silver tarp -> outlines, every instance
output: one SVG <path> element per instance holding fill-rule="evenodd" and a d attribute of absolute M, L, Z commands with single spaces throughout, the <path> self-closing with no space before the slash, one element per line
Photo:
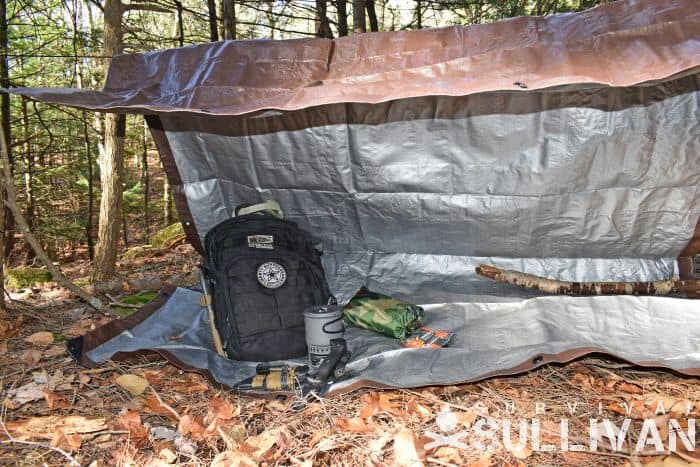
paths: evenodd
<path fill-rule="evenodd" d="M 287 216 L 324 241 L 324 266 L 334 291 L 342 302 L 361 286 L 423 303 L 500 300 L 509 296 L 522 296 L 523 291 L 476 277 L 474 267 L 482 262 L 558 279 L 582 281 L 626 281 L 666 279 L 676 273 L 676 258 L 691 238 L 700 213 L 700 74 L 653 86 L 582 91 L 484 94 L 461 97 L 426 97 L 373 105 L 349 104 L 324 108 L 325 121 L 316 121 L 305 111 L 233 119 L 161 116 L 194 224 L 201 239 L 211 227 L 230 217 L 236 204 L 273 198 L 280 202 Z"/>
<path fill-rule="evenodd" d="M 345 335 L 353 356 L 347 370 L 347 377 L 332 387 L 332 393 L 346 390 L 356 385 L 411 387 L 434 384 L 450 384 L 479 379 L 492 374 L 507 374 L 546 363 L 552 360 L 564 361 L 592 352 L 605 352 L 626 360 L 653 366 L 663 366 L 681 371 L 700 367 L 700 322 L 697 318 L 697 301 L 662 297 L 541 297 L 514 303 L 468 303 L 434 304 L 427 307 L 427 325 L 454 329 L 456 337 L 448 349 L 404 349 L 393 339 L 363 329 L 349 328 Z M 135 327 L 121 333 L 85 355 L 92 361 L 100 364 L 119 352 L 134 352 L 145 349 L 160 351 L 176 356 L 179 364 L 192 368 L 206 369 L 216 382 L 230 387 L 255 374 L 256 363 L 231 361 L 220 357 L 214 349 L 206 310 L 199 306 L 200 293 L 185 289 L 177 289 L 165 305 Z"/>

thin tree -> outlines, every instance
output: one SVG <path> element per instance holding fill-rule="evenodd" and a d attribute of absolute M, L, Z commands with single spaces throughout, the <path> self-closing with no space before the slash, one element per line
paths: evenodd
<path fill-rule="evenodd" d="M 365 6 L 365 0 L 353 0 L 353 29 L 354 33 L 362 33 L 366 32 Z"/>
<path fill-rule="evenodd" d="M 316 0 L 316 8 L 315 31 L 317 37 L 333 39 L 333 35 L 330 24 L 327 14 L 327 0 Z"/>
<path fill-rule="evenodd" d="M 208 17 L 210 33 L 210 41 L 215 42 L 219 40 L 218 27 L 217 28 L 218 21 L 216 7 L 216 0 L 207 0 L 208 13 Z"/>
<path fill-rule="evenodd" d="M 415 13 L 416 17 L 417 29 L 422 29 L 422 4 L 421 0 L 416 0 L 416 4 Z"/>
<path fill-rule="evenodd" d="M 337 15 L 338 37 L 348 36 L 348 23 L 347 4 L 347 0 L 336 0 L 335 4 L 336 6 Z"/>
<path fill-rule="evenodd" d="M 8 88 L 10 84 L 9 79 L 8 54 L 8 32 L 7 9 L 6 0 L 0 0 L 0 48 L 2 48 L 2 54 L 0 57 L 0 86 Z M 9 254 L 11 245 L 11 236 L 12 218 L 11 213 L 7 207 L 2 204 L 0 209 L 0 257 L 3 265 Z M 10 162 L 10 169 L 12 169 L 11 136 L 11 127 L 10 96 L 6 93 L 1 93 L 0 100 L 0 124 L 4 139 L 8 142 L 7 149 L 7 155 Z M 4 276 L 0 270 L 0 285 L 3 285 Z M 4 311 L 4 293 L 2 293 L 2 302 L 0 305 Z M 5 197 L 5 193 L 0 193 L 0 201 L 4 201 Z"/>
<path fill-rule="evenodd" d="M 99 159 L 100 174 L 102 189 L 98 227 L 98 236 L 93 264 L 92 281 L 102 281 L 114 276 L 119 236 L 124 173 L 124 139 L 126 128 L 125 115 L 110 113 L 104 117 L 104 144 Z M 124 13 L 128 10 L 145 10 L 159 12 L 169 11 L 156 4 L 142 3 L 125 5 L 119 0 L 105 0 L 103 7 L 104 19 L 104 56 L 109 57 L 105 61 L 105 76 L 112 57 L 122 53 L 124 45 L 121 21 Z M 179 23 L 178 28 L 182 36 L 182 27 Z"/>
<path fill-rule="evenodd" d="M 375 0 L 365 0 L 365 4 L 368 18 L 370 26 L 370 31 L 375 32 L 379 30 L 377 17 L 375 5 Z"/>
<path fill-rule="evenodd" d="M 236 15 L 235 0 L 222 0 L 223 10 L 223 35 L 225 40 L 233 40 L 237 39 L 236 28 Z"/>

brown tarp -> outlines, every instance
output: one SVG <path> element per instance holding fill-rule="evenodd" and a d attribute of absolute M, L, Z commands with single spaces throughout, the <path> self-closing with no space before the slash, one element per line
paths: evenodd
<path fill-rule="evenodd" d="M 459 96 L 492 91 L 532 90 L 570 85 L 627 86 L 656 81 L 700 67 L 700 2 L 695 0 L 614 1 L 583 12 L 543 17 L 521 17 L 490 24 L 427 30 L 362 34 L 331 40 L 326 39 L 225 41 L 163 51 L 114 57 L 103 92 L 79 89 L 13 89 L 12 92 L 49 102 L 102 111 L 124 111 L 144 113 L 187 112 L 224 115 L 241 115 L 268 109 L 293 110 L 335 103 L 375 103 L 421 96 L 440 95 Z"/>
<path fill-rule="evenodd" d="M 173 153 L 177 151 L 185 158 L 197 158 L 188 151 L 194 143 L 170 147 L 172 142 L 207 128 L 224 128 L 207 137 L 238 136 L 238 126 L 242 127 L 240 134 L 251 138 L 259 133 L 292 132 L 337 121 L 327 105 L 340 103 L 341 122 L 349 123 L 346 103 L 385 104 L 373 107 L 375 119 L 363 119 L 365 127 L 388 122 L 388 110 L 397 100 L 433 96 L 463 96 L 490 92 L 494 100 L 505 99 L 504 95 L 537 90 L 567 90 L 577 94 L 579 89 L 612 87 L 621 88 L 654 84 L 649 93 L 670 88 L 670 78 L 700 72 L 700 1 L 696 0 L 617 1 L 580 13 L 512 19 L 493 24 L 426 30 L 364 34 L 332 40 L 327 39 L 226 41 L 164 51 L 115 57 L 104 90 L 60 89 L 14 89 L 10 91 L 49 102 L 102 111 L 126 111 L 146 114 L 174 190 L 183 223 L 193 242 L 199 241 L 188 203 L 196 204 L 218 189 L 218 184 L 208 192 L 193 182 L 188 202 L 181 176 L 193 175 L 177 165 Z M 98 364 L 87 356 L 118 336 L 127 334 L 165 305 L 173 290 L 165 289 L 158 301 L 123 322 L 112 323 L 71 342 L 71 353 L 84 364 Z M 532 357 L 461 380 L 480 379 L 492 375 L 518 373 L 550 361 L 564 362 L 591 352 L 611 352 L 604 336 L 598 336 L 602 346 L 571 346 L 563 351 L 542 351 L 550 342 L 521 351 Z M 203 115 L 240 116 L 268 110 L 300 110 L 276 128 L 272 119 L 207 119 Z M 692 257 L 700 252 L 700 224 L 687 248 L 680 254 L 679 271 L 687 277 L 692 273 Z M 186 349 L 165 350 L 155 350 L 182 368 L 195 369 L 212 377 L 209 367 L 185 363 Z M 674 368 L 682 373 L 698 375 L 696 363 L 676 367 L 667 360 L 633 358 L 638 364 Z M 575 108 L 595 107 L 591 93 L 580 92 Z M 518 329 L 523 336 L 539 336 L 537 329 L 528 335 L 521 326 L 499 324 L 499 336 L 506 336 L 502 329 Z M 469 341 L 459 362 L 482 362 L 468 352 Z M 400 120 L 412 121 L 414 108 L 405 106 Z M 362 380 L 362 374 L 354 384 L 383 385 L 375 380 Z M 629 327 L 650 328 L 645 320 L 637 319 Z M 228 140 L 218 147 L 223 154 L 235 144 Z M 614 92 L 603 107 L 617 108 Z M 511 354 L 515 349 L 504 344 L 497 354 Z M 115 353 L 111 358 L 132 357 L 134 352 Z M 672 347 L 673 339 L 660 335 L 659 340 Z M 162 121 L 171 124 L 170 140 Z M 547 323 L 555 319 L 539 319 L 529 324 Z M 434 365 L 453 372 L 456 366 Z M 585 209 L 573 213 L 585 220 Z M 162 115 L 175 112 L 200 115 Z M 177 123 L 189 127 L 179 132 Z M 671 335 L 675 323 L 665 329 Z M 491 369 L 494 361 L 483 361 Z M 443 383 L 450 378 L 436 379 Z"/>

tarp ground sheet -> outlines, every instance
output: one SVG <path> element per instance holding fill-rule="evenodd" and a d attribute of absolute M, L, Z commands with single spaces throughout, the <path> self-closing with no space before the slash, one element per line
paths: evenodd
<path fill-rule="evenodd" d="M 482 262 L 566 281 L 652 281 L 687 272 L 677 261 L 696 254 L 700 202 L 700 5 L 695 1 L 616 2 L 579 14 L 512 20 L 490 25 L 339 38 L 330 49 L 328 40 L 220 43 L 114 59 L 105 93 L 19 89 L 15 92 L 50 101 L 103 110 L 128 110 L 146 113 L 173 187 L 186 232 L 196 247 L 209 229 L 231 215 L 236 204 L 276 199 L 288 217 L 324 241 L 324 265 L 333 292 L 345 303 L 361 285 L 425 306 L 428 326 L 451 328 L 457 337 L 447 349 L 401 349 L 397 341 L 352 327 L 346 333 L 353 356 L 347 377 L 332 388 L 336 392 L 363 385 L 413 386 L 454 383 L 522 371 L 550 361 L 566 361 L 589 352 L 604 352 L 643 365 L 662 366 L 690 374 L 700 374 L 700 302 L 676 297 L 548 297 L 478 277 L 473 268 Z M 228 387 L 252 375 L 256 364 L 220 359 L 214 352 L 206 316 L 196 291 L 177 289 L 130 321 L 106 326 L 84 337 L 83 363 L 95 363 L 145 350 L 156 350 L 181 367 L 201 370 Z M 134 62 L 146 66 L 149 73 L 133 76 Z M 261 76 L 258 87 L 247 87 L 255 71 Z M 349 67 L 342 59 L 355 56 L 357 67 Z M 523 81 L 528 89 L 513 90 L 513 83 Z"/>

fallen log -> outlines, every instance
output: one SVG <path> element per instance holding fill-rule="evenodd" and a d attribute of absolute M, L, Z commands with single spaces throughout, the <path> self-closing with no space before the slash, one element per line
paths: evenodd
<path fill-rule="evenodd" d="M 497 281 L 553 294 L 578 295 L 584 296 L 603 295 L 657 295 L 682 294 L 689 298 L 700 298 L 700 280 L 685 280 L 675 279 L 645 282 L 575 282 L 556 280 L 517 271 L 501 269 L 490 265 L 482 264 L 475 269 L 477 274 Z"/>
<path fill-rule="evenodd" d="M 86 287 L 92 294 L 115 294 L 131 292 L 150 292 L 160 290 L 164 285 L 168 284 L 176 286 L 191 286 L 199 283 L 198 275 L 194 271 L 188 273 L 176 274 L 172 276 L 164 278 L 156 276 L 143 277 L 139 278 L 118 278 L 111 280 L 92 284 Z"/>

